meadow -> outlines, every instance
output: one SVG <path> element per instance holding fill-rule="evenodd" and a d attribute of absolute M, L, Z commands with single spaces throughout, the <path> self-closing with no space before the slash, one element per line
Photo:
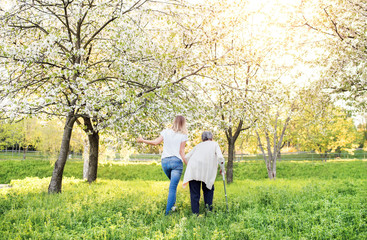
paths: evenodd
<path fill-rule="evenodd" d="M 367 161 L 360 160 L 348 161 L 331 161 L 324 163 L 317 161 L 283 161 L 279 163 L 277 172 L 278 178 L 274 181 L 268 180 L 264 163 L 260 161 L 251 161 L 235 163 L 234 170 L 234 183 L 227 185 L 229 207 L 227 213 L 222 181 L 218 178 L 215 184 L 214 212 L 206 212 L 203 207 L 199 216 L 191 214 L 189 194 L 188 188 L 178 187 L 177 211 L 168 216 L 164 216 L 164 212 L 169 183 L 164 175 L 158 162 L 121 164 L 109 163 L 99 166 L 97 183 L 89 184 L 82 180 L 82 162 L 71 161 L 66 164 L 63 185 L 63 193 L 50 195 L 46 193 L 53 167 L 51 162 L 41 160 L 28 160 L 24 161 L 2 160 L 0 164 L 0 183 L 11 184 L 12 188 L 0 189 L 0 239 L 367 239 Z"/>

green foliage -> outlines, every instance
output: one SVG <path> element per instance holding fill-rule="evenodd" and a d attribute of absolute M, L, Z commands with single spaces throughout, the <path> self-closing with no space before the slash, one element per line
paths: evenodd
<path fill-rule="evenodd" d="M 154 162 L 149 164 L 100 164 L 98 171 L 98 177 L 106 179 L 133 180 L 160 180 L 158 181 L 166 180 L 166 177 L 163 172 L 160 165 L 159 165 Z M 4 160 L 0 162 L 1 169 L 0 174 L 0 183 L 8 183 L 13 179 L 22 179 L 26 177 L 36 177 L 43 178 L 52 176 L 52 172 L 54 167 L 53 164 L 48 161 L 38 160 L 17 161 L 13 160 Z M 64 173 L 64 177 L 73 177 L 81 179 L 82 178 L 83 162 L 79 161 L 68 161 L 65 166 Z"/>
<path fill-rule="evenodd" d="M 12 124 L 6 123 L 3 121 L 1 121 L 0 124 L 0 149 L 3 149 L 10 146 L 14 146 L 16 143 L 20 144 L 22 136 L 21 137 L 21 133 L 20 124 Z"/>
<path fill-rule="evenodd" d="M 240 180 L 227 187 L 230 211 L 226 214 L 223 188 L 220 182 L 216 182 L 214 201 L 215 211 L 197 216 L 191 214 L 188 188 L 178 187 L 177 212 L 165 217 L 164 212 L 168 188 L 168 181 L 146 181 L 98 180 L 93 184 L 72 178 L 64 178 L 62 194 L 47 194 L 47 188 L 50 178 L 27 178 L 12 181 L 13 188 L 0 190 L 0 231 L 2 239 L 303 239 L 365 239 L 367 235 L 367 207 L 365 203 L 367 199 L 367 185 L 364 179 L 338 179 L 328 180 L 302 179 L 292 180 L 280 179 L 276 181 L 266 180 Z"/>
<path fill-rule="evenodd" d="M 17 145 L 23 148 L 31 146 L 46 153 L 54 154 L 59 151 L 63 132 L 63 126 L 59 119 L 46 120 L 41 118 L 33 118 L 23 119 L 22 121 L 10 123 L 5 123 L 4 121 L 0 121 L 0 149 L 13 148 Z M 70 144 L 71 151 L 78 152 L 82 152 L 83 146 L 83 138 L 85 135 L 80 128 L 75 128 L 71 141 L 71 146 Z"/>
<path fill-rule="evenodd" d="M 312 109 L 307 110 L 305 116 L 300 116 L 295 120 L 296 124 L 291 127 L 292 132 L 290 138 L 292 142 L 298 146 L 300 150 L 307 151 L 314 150 L 318 153 L 322 153 L 335 152 L 339 153 L 342 151 L 353 151 L 359 144 L 359 134 L 353 122 L 352 118 L 350 118 L 345 110 L 336 107 L 328 103 L 327 105 L 320 108 L 321 112 L 317 113 L 310 110 Z"/>
<path fill-rule="evenodd" d="M 328 163 L 316 162 L 305 162 L 301 161 L 291 162 L 286 162 L 282 161 L 277 163 L 277 176 L 282 179 L 311 179 L 313 178 L 326 180 L 339 179 L 347 179 L 351 178 L 356 179 L 367 179 L 367 161 L 353 160 L 351 161 L 331 161 Z M 234 180 L 238 179 L 242 180 L 247 179 L 264 179 L 268 177 L 264 162 L 252 161 L 254 162 L 240 163 L 236 163 L 234 167 Z"/>
<path fill-rule="evenodd" d="M 286 161 L 311 161 L 324 160 L 326 155 L 327 160 L 340 160 L 363 159 L 367 159 L 367 152 L 363 150 L 354 150 L 354 152 L 350 152 L 344 151 L 332 153 L 322 154 L 317 153 L 313 152 L 287 153 L 282 153 L 281 156 L 281 161 L 285 160 Z M 257 154 L 236 154 L 236 161 L 243 161 L 260 160 L 264 160 L 263 155 Z M 279 157 L 278 160 L 279 162 Z"/>
<path fill-rule="evenodd" d="M 39 141 L 39 127 L 40 125 L 35 119 L 29 118 L 18 122 L 8 123 L 4 121 L 0 121 L 0 137 L 1 141 L 0 145 L 0 149 L 6 149 L 4 148 L 14 147 L 16 144 L 22 148 L 26 148 L 31 145 L 34 147 L 38 145 Z"/>
<path fill-rule="evenodd" d="M 351 178 L 356 179 L 367 179 L 367 162 L 362 160 L 352 160 L 350 161 L 331 161 L 324 163 L 317 161 L 302 161 L 290 162 L 282 161 L 277 164 L 277 176 L 282 179 L 305 179 L 314 178 L 326 180 L 334 179 L 338 178 L 347 179 Z M 105 179 L 126 181 L 133 180 L 156 181 L 163 181 L 167 180 L 159 163 L 155 162 L 147 163 L 134 163 L 128 164 L 112 163 L 100 164 L 98 171 L 98 178 Z M 40 160 L 29 160 L 23 161 L 19 160 L 0 160 L 0 183 L 7 184 L 16 179 L 23 179 L 27 177 L 31 177 L 46 178 L 52 176 L 53 164 L 48 161 Z M 259 180 L 267 178 L 267 172 L 263 161 L 250 161 L 246 162 L 238 162 L 234 163 L 234 180 Z M 83 161 L 68 161 L 65 166 L 64 173 L 64 177 L 73 177 L 78 179 L 82 178 Z M 222 180 L 218 174 L 217 181 Z"/>
<path fill-rule="evenodd" d="M 318 162 L 300 161 L 283 161 L 278 163 L 277 170 L 279 178 L 275 181 L 267 179 L 267 173 L 262 161 L 237 162 L 234 166 L 235 182 L 227 186 L 227 191 L 230 210 L 227 214 L 223 186 L 219 176 L 215 184 L 214 211 L 206 213 L 201 203 L 201 215 L 195 216 L 191 213 L 189 192 L 188 188 L 183 189 L 180 184 L 178 188 L 177 211 L 169 216 L 164 216 L 165 207 L 169 183 L 158 162 L 124 164 L 110 163 L 99 166 L 99 177 L 96 183 L 90 184 L 82 180 L 82 161 L 68 161 L 65 167 L 62 194 L 46 194 L 53 168 L 49 161 L 41 160 L 1 160 L 0 165 L 0 183 L 10 183 L 13 187 L 0 189 L 0 239 L 363 239 L 367 238 L 367 181 L 367 161 L 363 160 Z"/>

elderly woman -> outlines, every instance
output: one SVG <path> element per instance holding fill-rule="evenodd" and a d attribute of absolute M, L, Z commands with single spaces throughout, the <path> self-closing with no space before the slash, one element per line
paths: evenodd
<path fill-rule="evenodd" d="M 185 157 L 187 161 L 187 167 L 184 176 L 183 184 L 184 188 L 189 182 L 190 191 L 191 207 L 193 214 L 199 214 L 200 187 L 203 191 L 205 205 L 211 212 L 212 206 L 214 191 L 214 182 L 216 178 L 218 165 L 219 163 L 221 167 L 221 172 L 224 171 L 224 159 L 221 151 L 219 146 L 217 142 L 213 141 L 213 136 L 211 132 L 205 131 L 202 135 L 202 142 L 195 146 Z"/>

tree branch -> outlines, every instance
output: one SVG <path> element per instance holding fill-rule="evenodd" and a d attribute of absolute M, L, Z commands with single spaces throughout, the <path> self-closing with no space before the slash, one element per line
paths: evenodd
<path fill-rule="evenodd" d="M 184 76 L 177 80 L 171 83 L 170 84 L 174 85 L 179 83 L 181 82 L 187 78 L 191 76 L 195 75 L 200 71 L 205 68 L 208 68 L 204 65 L 195 71 L 189 74 Z M 154 91 L 157 89 L 161 88 L 163 86 L 161 85 L 157 85 L 159 86 L 152 87 L 147 90 L 137 94 L 136 97 L 140 97 L 144 94 Z"/>

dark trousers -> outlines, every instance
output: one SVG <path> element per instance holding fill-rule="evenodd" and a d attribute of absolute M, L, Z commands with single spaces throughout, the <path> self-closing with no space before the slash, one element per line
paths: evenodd
<path fill-rule="evenodd" d="M 196 214 L 199 214 L 199 210 L 200 192 L 200 187 L 202 187 L 204 197 L 204 201 L 205 205 L 210 211 L 212 210 L 212 206 L 214 191 L 214 184 L 211 190 L 207 188 L 205 183 L 200 181 L 192 180 L 193 181 L 189 181 L 190 192 L 191 206 L 192 212 Z"/>

